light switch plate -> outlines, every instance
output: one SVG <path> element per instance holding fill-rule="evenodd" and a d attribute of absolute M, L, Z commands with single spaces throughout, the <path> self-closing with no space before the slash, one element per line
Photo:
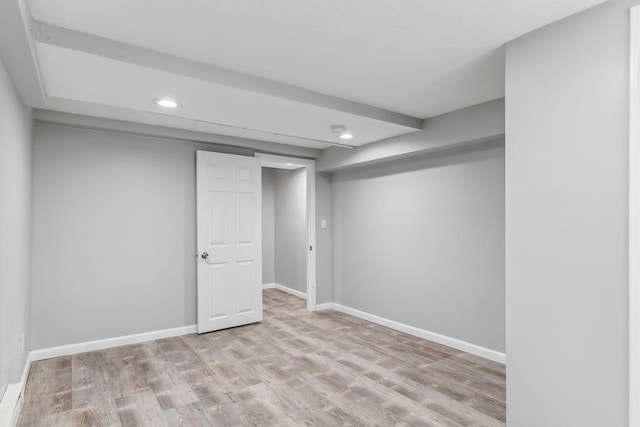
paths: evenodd
<path fill-rule="evenodd" d="M 326 229 L 327 227 L 327 221 L 324 219 L 322 219 L 321 222 L 321 229 Z"/>

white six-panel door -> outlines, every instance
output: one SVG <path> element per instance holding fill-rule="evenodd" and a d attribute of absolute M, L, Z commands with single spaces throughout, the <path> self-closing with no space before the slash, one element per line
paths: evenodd
<path fill-rule="evenodd" d="M 261 160 L 252 157 L 197 151 L 197 244 L 198 248 L 197 275 L 197 302 L 198 332 L 202 333 L 262 321 L 261 174 Z"/>

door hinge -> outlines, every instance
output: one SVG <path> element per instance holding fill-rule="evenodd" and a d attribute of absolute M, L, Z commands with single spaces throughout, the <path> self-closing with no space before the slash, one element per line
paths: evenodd
<path fill-rule="evenodd" d="M 309 250 L 312 251 L 313 249 L 313 248 L 311 245 Z"/>

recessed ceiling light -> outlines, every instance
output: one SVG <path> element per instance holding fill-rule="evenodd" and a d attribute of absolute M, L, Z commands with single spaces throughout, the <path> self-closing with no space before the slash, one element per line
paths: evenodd
<path fill-rule="evenodd" d="M 153 100 L 154 103 L 160 106 L 167 108 L 176 108 L 179 104 L 175 101 L 171 99 L 167 98 L 157 98 Z"/>
<path fill-rule="evenodd" d="M 347 131 L 346 127 L 343 125 L 334 125 L 330 127 L 330 129 L 332 134 L 344 140 L 348 140 L 353 138 L 353 134 L 351 132 Z"/>

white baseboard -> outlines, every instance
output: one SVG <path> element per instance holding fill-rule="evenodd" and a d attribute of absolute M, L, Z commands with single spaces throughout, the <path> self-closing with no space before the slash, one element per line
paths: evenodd
<path fill-rule="evenodd" d="M 195 333 L 197 332 L 197 325 L 192 325 L 181 327 L 123 336 L 86 342 L 67 345 L 31 351 L 31 359 L 35 361 L 47 359 L 55 357 L 66 356 L 85 352 L 98 350 L 125 345 L 133 344 Z"/>
<path fill-rule="evenodd" d="M 16 425 L 21 409 L 21 396 L 20 392 L 21 388 L 21 383 L 13 383 L 8 385 L 0 402 L 0 427 L 13 427 Z"/>
<path fill-rule="evenodd" d="M 263 289 L 277 289 L 295 296 L 306 300 L 307 298 L 307 293 L 302 292 L 285 286 L 277 283 L 269 283 L 267 284 L 263 284 Z"/>
<path fill-rule="evenodd" d="M 331 302 L 327 303 L 317 304 L 316 307 L 316 311 L 321 311 L 325 310 L 334 309 L 335 307 L 335 303 Z"/>
<path fill-rule="evenodd" d="M 317 306 L 318 311 L 322 310 L 333 309 L 389 328 L 450 347 L 493 361 L 504 364 L 506 363 L 506 354 L 457 339 L 433 332 L 408 325 L 355 309 L 335 303 L 325 303 Z"/>
<path fill-rule="evenodd" d="M 26 361 L 21 378 L 21 395 L 24 395 L 24 392 L 28 378 L 32 361 L 32 355 L 30 351 L 29 353 L 26 360 Z"/>
<path fill-rule="evenodd" d="M 23 404 L 23 398 L 32 360 L 30 352 L 26 360 L 20 382 L 9 384 L 0 402 L 0 427 L 15 427 L 19 418 Z"/>

